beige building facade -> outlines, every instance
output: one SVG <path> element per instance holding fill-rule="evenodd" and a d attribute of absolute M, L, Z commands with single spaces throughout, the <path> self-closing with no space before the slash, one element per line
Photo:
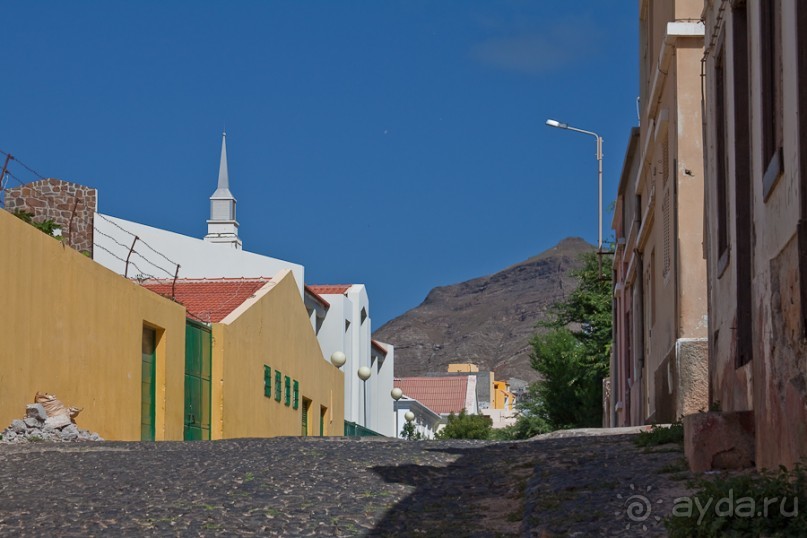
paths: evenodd
<path fill-rule="evenodd" d="M 726 415 L 745 414 L 752 418 L 756 467 L 792 466 L 807 454 L 807 204 L 807 68 L 807 4 L 796 0 L 746 1 L 708 0 L 704 10 L 706 44 L 705 57 L 705 125 L 706 207 L 708 239 L 706 251 L 709 272 L 710 402 Z"/>
<path fill-rule="evenodd" d="M 608 422 L 614 425 L 634 425 L 652 422 L 670 422 L 707 406 L 707 310 L 706 268 L 703 256 L 703 151 L 702 147 L 700 61 L 703 54 L 703 24 L 699 21 L 703 3 L 697 0 L 640 1 L 640 128 L 631 134 L 620 183 L 613 226 L 616 233 L 614 307 L 614 349 L 611 372 L 611 413 Z"/>

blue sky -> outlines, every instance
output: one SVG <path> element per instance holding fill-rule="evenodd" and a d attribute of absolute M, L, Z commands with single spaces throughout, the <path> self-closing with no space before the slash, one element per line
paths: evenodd
<path fill-rule="evenodd" d="M 0 88 L 0 146 L 43 174 L 97 187 L 101 212 L 197 237 L 205 235 L 210 197 L 216 186 L 221 132 L 226 124 L 231 189 L 238 200 L 238 218 L 245 249 L 305 265 L 308 283 L 367 283 L 375 328 L 421 302 L 431 288 L 489 274 L 547 249 L 569 235 L 597 242 L 597 184 L 594 138 L 544 126 L 547 117 L 600 133 L 604 139 L 604 191 L 606 232 L 630 128 L 636 124 L 637 66 L 637 3 L 630 1 L 412 1 L 70 2 L 10 2 L 3 5 L 4 68 Z M 24 181 L 36 179 L 14 164 L 11 170 Z"/>

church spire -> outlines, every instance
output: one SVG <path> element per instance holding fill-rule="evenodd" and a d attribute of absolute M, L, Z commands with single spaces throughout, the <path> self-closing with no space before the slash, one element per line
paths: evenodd
<path fill-rule="evenodd" d="M 210 218 L 207 222 L 208 226 L 208 233 L 204 238 L 208 242 L 226 245 L 240 250 L 242 243 L 238 236 L 238 223 L 236 219 L 236 200 L 229 189 L 229 181 L 226 148 L 226 132 L 223 132 L 217 189 L 210 198 L 211 207 Z"/>
<path fill-rule="evenodd" d="M 229 189 L 229 184 L 227 160 L 226 149 L 226 132 L 222 132 L 222 141 L 219 172 L 217 194 L 225 192 L 231 196 Z"/>

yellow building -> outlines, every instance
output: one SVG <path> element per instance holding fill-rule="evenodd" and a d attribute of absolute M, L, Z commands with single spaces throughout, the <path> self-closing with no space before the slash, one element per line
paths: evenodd
<path fill-rule="evenodd" d="M 509 384 L 505 381 L 498 381 L 494 380 L 493 383 L 494 391 L 493 389 L 492 408 L 512 411 L 514 408 L 516 397 L 509 389 Z"/>
<path fill-rule="evenodd" d="M 480 371 L 477 365 L 470 363 L 450 363 L 447 368 L 447 373 L 470 373 L 477 374 L 477 391 L 479 395 L 479 404 L 481 409 L 506 410 L 512 411 L 515 407 L 516 397 L 510 390 L 509 384 L 505 381 L 495 380 L 495 375 L 493 371 Z"/>
<path fill-rule="evenodd" d="M 80 426 L 111 440 L 180 440 L 184 438 L 226 438 L 250 436 L 298 435 L 302 433 L 342 435 L 343 427 L 343 374 L 324 361 L 292 274 L 286 271 L 247 286 L 255 286 L 246 299 L 233 304 L 232 296 L 210 295 L 211 302 L 226 305 L 215 315 L 187 312 L 185 307 L 116 274 L 6 212 L 0 210 L 0 278 L 6 314 L 0 328 L 0 425 L 20 417 L 38 390 L 54 393 L 65 403 L 85 408 L 77 420 Z M 184 285 L 179 281 L 170 294 L 171 298 Z"/>
<path fill-rule="evenodd" d="M 448 373 L 476 373 L 480 371 L 477 365 L 469 363 L 450 363 L 447 369 Z"/>
<path fill-rule="evenodd" d="M 187 365 L 186 379 L 186 391 L 197 393 L 186 396 L 186 425 L 191 424 L 189 437 L 211 438 L 258 437 L 273 435 L 342 435 L 344 428 L 344 374 L 322 358 L 321 350 L 291 271 L 285 269 L 270 279 L 192 279 L 144 281 L 143 286 L 159 294 L 172 296 L 186 307 L 189 317 L 203 323 L 190 322 L 202 342 L 201 346 L 188 345 Z M 212 339 L 211 353 L 204 353 L 204 338 Z M 204 334 L 205 326 L 210 326 L 209 334 Z M 205 384 L 208 378 L 213 380 L 212 386 Z M 200 347 L 203 353 L 193 354 Z"/>

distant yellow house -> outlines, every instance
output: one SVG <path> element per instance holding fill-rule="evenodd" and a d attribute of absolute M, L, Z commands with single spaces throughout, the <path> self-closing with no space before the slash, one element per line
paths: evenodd
<path fill-rule="evenodd" d="M 38 390 L 54 393 L 65 403 L 85 408 L 76 422 L 110 440 L 171 440 L 286 435 L 341 435 L 343 429 L 344 375 L 324 360 L 292 274 L 283 270 L 272 278 L 241 282 L 249 288 L 249 296 L 210 294 L 209 301 L 226 307 L 205 319 L 205 310 L 193 311 L 116 274 L 6 212 L 0 210 L 0 278 L 5 316 L 0 328 L 0 426 L 20 417 Z M 192 282 L 178 281 L 169 296 L 178 298 L 185 286 L 195 286 Z"/>
<path fill-rule="evenodd" d="M 509 389 L 509 384 L 505 381 L 493 381 L 494 391 L 493 389 L 492 408 L 512 411 L 514 408 L 516 397 Z"/>
<path fill-rule="evenodd" d="M 479 367 L 471 363 L 450 363 L 447 368 L 448 373 L 474 373 L 478 374 L 477 390 L 479 394 L 479 404 L 481 409 L 505 410 L 510 411 L 514 410 L 516 401 L 516 396 L 510 391 L 509 382 L 495 380 L 495 375 L 493 371 L 484 372 L 480 372 Z M 487 407 L 484 406 L 486 402 L 482 400 L 487 400 Z"/>
<path fill-rule="evenodd" d="M 469 363 L 450 363 L 447 368 L 448 373 L 476 373 L 480 371 L 477 365 Z"/>

